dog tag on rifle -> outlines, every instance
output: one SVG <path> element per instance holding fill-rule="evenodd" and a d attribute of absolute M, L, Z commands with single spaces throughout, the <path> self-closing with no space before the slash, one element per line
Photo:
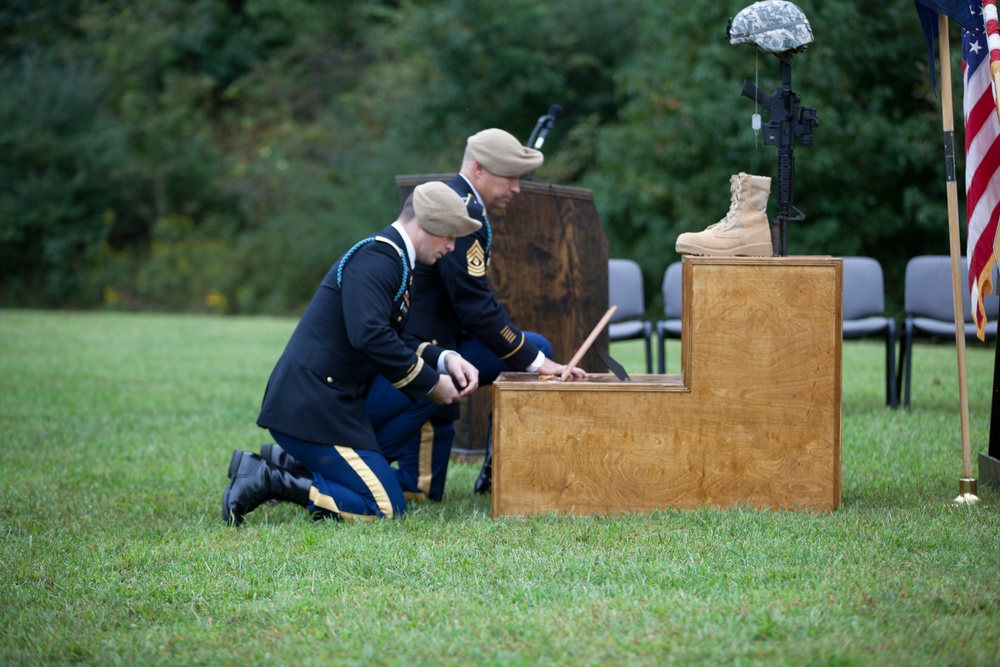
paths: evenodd
<path fill-rule="evenodd" d="M 761 128 L 761 118 L 760 114 L 752 114 L 752 129 L 755 131 L 759 131 Z"/>

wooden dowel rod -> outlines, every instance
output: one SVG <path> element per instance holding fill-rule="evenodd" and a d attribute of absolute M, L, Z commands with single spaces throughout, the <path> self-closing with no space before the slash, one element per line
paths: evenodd
<path fill-rule="evenodd" d="M 614 304 L 608 310 L 578 350 L 566 367 L 561 377 L 561 381 L 566 381 L 573 369 L 589 349 L 598 335 L 607 325 L 617 308 Z"/>

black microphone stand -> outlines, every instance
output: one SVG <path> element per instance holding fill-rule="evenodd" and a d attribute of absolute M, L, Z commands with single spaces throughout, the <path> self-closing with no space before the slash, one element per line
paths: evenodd
<path fill-rule="evenodd" d="M 555 123 L 563 114 L 563 109 L 561 105 L 553 104 L 549 108 L 546 114 L 542 115 L 538 120 L 525 145 L 536 150 L 540 150 L 546 134 L 551 130 Z M 533 180 L 532 174 L 529 172 L 523 176 L 523 180 Z"/>
<path fill-rule="evenodd" d="M 539 118 L 525 145 L 535 149 L 535 145 L 538 135 L 544 126 L 548 125 L 550 129 L 556 119 L 550 114 L 545 114 Z"/>

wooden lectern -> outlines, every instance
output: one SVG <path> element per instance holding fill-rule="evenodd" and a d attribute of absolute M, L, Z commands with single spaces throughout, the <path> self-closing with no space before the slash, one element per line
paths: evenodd
<path fill-rule="evenodd" d="M 487 275 L 494 292 L 518 328 L 539 333 L 553 344 L 553 359 L 565 364 L 608 308 L 607 241 L 590 191 L 531 180 L 521 180 L 519 194 L 515 196 L 504 213 L 489 214 L 493 235 L 493 246 Z M 453 453 L 463 457 L 484 453 L 488 429 L 487 414 L 490 408 L 490 387 L 483 387 L 462 402 L 462 418 L 456 425 L 456 439 Z M 449 182 L 453 174 L 396 176 L 401 204 L 417 185 L 434 180 Z M 588 371 L 607 372 L 595 351 L 590 351 L 579 364 Z M 607 346 L 608 338 L 605 330 L 595 344 Z"/>

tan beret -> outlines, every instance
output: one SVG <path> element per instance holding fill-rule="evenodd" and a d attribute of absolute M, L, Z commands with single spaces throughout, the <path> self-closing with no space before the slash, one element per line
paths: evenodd
<path fill-rule="evenodd" d="M 540 151 L 522 145 L 514 136 L 503 130 L 491 127 L 468 137 L 467 144 L 473 158 L 491 173 L 499 176 L 511 178 L 519 177 L 541 166 L 544 158 Z"/>
<path fill-rule="evenodd" d="M 438 181 L 432 181 L 417 186 L 414 191 L 413 201 L 414 211 L 419 224 L 426 232 L 439 237 L 461 237 L 479 230 L 482 226 L 480 222 L 468 216 L 466 206 L 459 195 L 447 185 Z"/>

